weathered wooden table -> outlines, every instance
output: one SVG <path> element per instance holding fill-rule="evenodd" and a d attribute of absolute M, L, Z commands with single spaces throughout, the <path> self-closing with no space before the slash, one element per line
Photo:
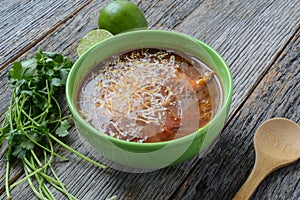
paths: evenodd
<path fill-rule="evenodd" d="M 106 199 L 115 195 L 120 199 L 195 199 L 212 200 L 231 199 L 246 179 L 254 163 L 253 135 L 258 126 L 267 119 L 274 117 L 286 117 L 300 124 L 300 0 L 272 0 L 268 1 L 258 0 L 249 1 L 239 0 L 174 0 L 151 0 L 131 0 L 144 11 L 151 29 L 173 30 L 193 36 L 212 46 L 224 57 L 231 69 L 235 83 L 231 112 L 218 142 L 209 155 L 201 159 L 196 157 L 179 165 L 143 174 L 126 173 L 110 169 L 104 171 L 82 160 L 75 155 L 62 149 L 60 153 L 69 158 L 68 162 L 57 161 L 54 165 L 59 175 L 71 193 L 79 199 Z M 79 41 L 90 30 L 97 28 L 98 12 L 109 0 L 45 0 L 41 1 L 27 0 L 1 0 L 0 13 L 0 124 L 9 104 L 11 89 L 7 84 L 8 71 L 15 60 L 20 60 L 33 56 L 39 46 L 48 51 L 58 51 L 75 61 L 77 57 L 76 49 Z M 273 173 L 264 180 L 251 199 L 269 199 L 300 200 L 300 160 Z M 85 142 L 79 138 L 77 130 L 73 127 L 66 141 L 71 147 L 88 156 L 102 162 L 96 152 L 87 146 Z M 13 199 L 36 199 L 26 182 L 11 190 Z M 5 199 L 4 184 L 5 162 L 4 147 L 1 147 L 0 164 L 0 199 Z M 15 182 L 23 173 L 19 163 L 14 163 L 11 170 L 11 180 Z M 66 199 L 60 193 L 56 193 L 57 199 Z"/>

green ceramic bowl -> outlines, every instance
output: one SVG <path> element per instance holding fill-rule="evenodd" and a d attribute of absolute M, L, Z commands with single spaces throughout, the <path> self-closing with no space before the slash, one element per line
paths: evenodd
<path fill-rule="evenodd" d="M 214 50 L 206 44 L 192 37 L 175 32 L 154 30 L 140 30 L 119 34 L 99 43 L 94 46 L 77 60 L 70 72 L 67 80 L 66 93 L 67 101 L 75 122 L 75 124 L 80 133 L 96 151 L 100 153 L 107 159 L 112 161 L 116 164 L 118 170 L 130 171 L 134 169 L 147 171 L 148 170 L 154 170 L 180 163 L 197 155 L 204 156 L 215 142 L 226 120 L 230 108 L 233 86 L 232 76 L 228 67 L 220 55 Z M 188 53 L 199 59 L 213 69 L 220 81 L 223 88 L 223 101 L 222 106 L 214 118 L 204 127 L 193 133 L 181 138 L 166 142 L 150 143 L 138 143 L 125 141 L 114 138 L 102 133 L 94 128 L 82 118 L 76 106 L 78 93 L 80 85 L 86 75 L 95 64 L 103 60 L 109 56 L 125 51 L 144 47 L 169 48 Z"/>

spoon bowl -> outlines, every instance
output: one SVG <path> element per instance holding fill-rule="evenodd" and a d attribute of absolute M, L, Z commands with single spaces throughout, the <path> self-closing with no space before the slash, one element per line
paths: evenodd
<path fill-rule="evenodd" d="M 292 161 L 297 160 L 300 156 L 300 126 L 293 122 L 287 119 L 281 118 L 269 119 L 258 128 L 254 137 L 254 143 L 257 153 L 262 153 L 266 156 L 269 156 L 275 159 L 286 161 Z"/>
<path fill-rule="evenodd" d="M 252 194 L 258 186 L 263 179 L 269 174 L 279 168 L 289 164 L 299 159 L 300 157 L 300 126 L 292 121 L 284 118 L 274 118 L 264 122 L 257 130 L 254 136 L 254 146 L 256 154 L 255 164 L 251 173 L 246 181 L 237 193 L 233 199 L 236 200 L 244 200 L 249 199 Z"/>

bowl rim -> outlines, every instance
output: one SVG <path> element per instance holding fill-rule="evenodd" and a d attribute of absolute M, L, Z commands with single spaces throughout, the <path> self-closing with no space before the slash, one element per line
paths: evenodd
<path fill-rule="evenodd" d="M 231 72 L 229 67 L 225 61 L 219 53 L 214 49 L 204 42 L 193 37 L 185 34 L 174 31 L 162 30 L 133 30 L 135 31 L 126 32 L 115 35 L 105 40 L 98 43 L 93 46 L 76 60 L 71 69 L 68 75 L 66 83 L 66 99 L 70 110 L 73 117 L 80 121 L 81 124 L 84 124 L 85 128 L 94 133 L 105 139 L 107 139 L 116 144 L 117 143 L 121 145 L 129 146 L 133 146 L 137 148 L 142 147 L 142 148 L 161 147 L 165 146 L 171 143 L 175 143 L 180 144 L 184 143 L 189 142 L 194 139 L 201 136 L 201 133 L 209 128 L 213 122 L 217 120 L 223 112 L 226 112 L 228 105 L 228 109 L 230 108 L 233 90 L 233 81 Z M 112 41 L 119 37 L 126 37 L 132 35 L 142 35 L 146 33 L 149 34 L 169 34 L 174 37 L 178 37 L 193 41 L 197 43 L 202 47 L 209 50 L 212 53 L 221 61 L 222 65 L 225 69 L 227 78 L 229 80 L 227 88 L 228 88 L 227 93 L 223 100 L 222 106 L 214 117 L 205 126 L 200 128 L 196 131 L 185 136 L 172 140 L 159 142 L 145 143 L 132 142 L 119 139 L 113 137 L 103 133 L 95 128 L 85 120 L 80 114 L 73 100 L 73 96 L 72 95 L 73 91 L 72 84 L 75 80 L 71 82 L 72 76 L 76 75 L 80 65 L 90 52 L 98 46 L 103 45 Z"/>

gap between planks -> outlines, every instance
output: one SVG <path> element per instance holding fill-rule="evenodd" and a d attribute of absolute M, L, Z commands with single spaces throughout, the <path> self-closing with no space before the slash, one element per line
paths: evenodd
<path fill-rule="evenodd" d="M 16 60 L 29 50 L 35 46 L 41 41 L 60 27 L 64 24 L 70 19 L 71 19 L 84 8 L 94 1 L 95 0 L 89 0 L 81 6 L 66 17 L 60 22 L 54 26 L 45 33 L 40 37 L 38 38 L 33 42 L 27 46 L 25 47 L 10 59 L 7 61 L 1 66 L 0 67 L 0 71 L 6 68 L 8 65 Z"/>
<path fill-rule="evenodd" d="M 221 132 L 221 133 L 228 127 L 231 122 L 242 108 L 243 106 L 250 97 L 255 90 L 259 85 L 270 70 L 279 59 L 281 55 L 282 55 L 284 51 L 288 46 L 294 39 L 296 36 L 299 31 L 300 33 L 300 24 L 297 29 L 295 31 L 291 36 L 289 40 L 283 45 L 282 49 L 280 49 L 273 60 L 269 65 L 258 78 L 254 85 L 252 86 L 247 94 L 238 106 L 234 109 L 232 113 L 226 122 Z M 176 188 L 168 200 L 171 200 L 176 199 L 176 195 L 192 175 L 193 174 L 195 173 L 197 166 L 200 162 L 200 160 L 198 160 L 187 175 L 185 179 L 183 179 L 182 183 L 178 185 L 177 190 Z"/>

